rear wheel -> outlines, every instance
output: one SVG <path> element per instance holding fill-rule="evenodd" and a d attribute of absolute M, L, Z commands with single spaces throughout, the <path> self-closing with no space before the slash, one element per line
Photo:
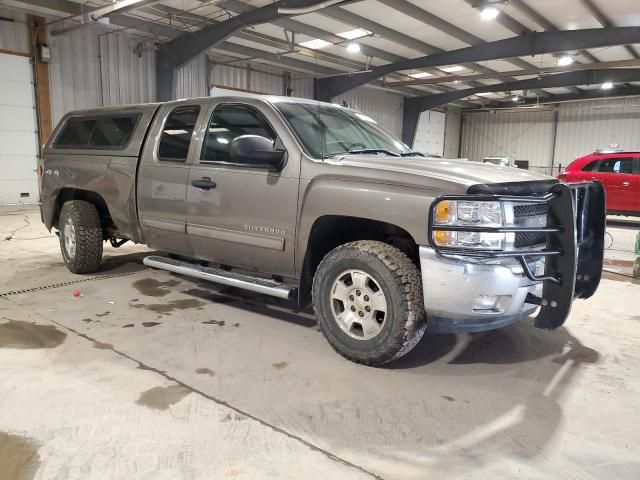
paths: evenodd
<path fill-rule="evenodd" d="M 103 252 L 103 237 L 99 214 L 93 204 L 80 200 L 73 200 L 63 204 L 60 215 L 59 224 L 60 231 L 59 238 L 62 255 L 67 268 L 74 273 L 91 273 L 98 270 Z"/>
<path fill-rule="evenodd" d="M 379 241 L 357 241 L 340 246 L 328 253 L 318 267 L 313 284 L 313 301 L 322 332 L 336 351 L 352 361 L 369 365 L 380 365 L 400 357 L 409 352 L 423 336 L 426 326 L 420 273 L 408 257 L 397 248 Z"/>

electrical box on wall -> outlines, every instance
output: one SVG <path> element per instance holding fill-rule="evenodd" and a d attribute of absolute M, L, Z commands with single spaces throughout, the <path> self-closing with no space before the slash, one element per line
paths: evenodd
<path fill-rule="evenodd" d="M 51 57 L 50 53 L 50 49 L 47 44 L 38 44 L 36 48 L 37 48 L 37 52 L 38 60 L 42 63 L 50 63 Z"/>

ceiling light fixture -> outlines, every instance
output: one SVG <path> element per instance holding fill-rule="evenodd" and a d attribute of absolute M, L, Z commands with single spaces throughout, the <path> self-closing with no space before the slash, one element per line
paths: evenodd
<path fill-rule="evenodd" d="M 352 42 L 348 44 L 346 48 L 349 53 L 359 53 L 361 49 L 359 44 L 354 42 Z"/>
<path fill-rule="evenodd" d="M 311 40 L 299 43 L 300 46 L 311 49 L 322 49 L 327 47 L 333 45 L 332 43 L 325 41 L 321 39 L 314 39 L 312 40 Z"/>
<path fill-rule="evenodd" d="M 432 76 L 432 74 L 427 72 L 416 72 L 418 73 L 409 74 L 410 77 L 418 79 L 427 77 Z"/>
<path fill-rule="evenodd" d="M 354 40 L 359 38 L 368 36 L 372 34 L 373 33 L 364 29 L 358 28 L 352 30 L 340 33 L 337 33 L 337 35 L 348 40 Z"/>
<path fill-rule="evenodd" d="M 606 90 L 611 89 L 613 88 L 613 84 L 611 81 L 607 81 L 603 83 L 602 82 L 601 89 Z"/>
<path fill-rule="evenodd" d="M 560 66 L 566 66 L 570 65 L 575 62 L 574 61 L 573 57 L 567 54 L 565 54 L 558 59 L 557 64 Z"/>
<path fill-rule="evenodd" d="M 438 69 L 447 73 L 453 73 L 462 71 L 466 68 L 464 66 L 454 65 L 452 66 L 445 67 L 441 67 Z"/>
<path fill-rule="evenodd" d="M 486 5 L 488 6 L 483 7 L 480 13 L 481 19 L 483 21 L 489 21 L 494 19 L 498 16 L 500 12 L 496 7 L 490 5 Z"/>

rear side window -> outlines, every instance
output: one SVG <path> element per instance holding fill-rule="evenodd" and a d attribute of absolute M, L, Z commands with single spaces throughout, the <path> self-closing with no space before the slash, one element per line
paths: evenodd
<path fill-rule="evenodd" d="M 609 159 L 604 159 L 599 162 L 598 172 L 603 173 L 614 173 L 631 174 L 633 169 L 633 158 L 611 158 Z"/>
<path fill-rule="evenodd" d="M 158 152 L 158 159 L 168 161 L 186 161 L 194 129 L 200 110 L 200 106 L 182 106 L 174 109 L 167 118 L 162 131 Z"/>
<path fill-rule="evenodd" d="M 582 169 L 582 171 L 591 172 L 591 171 L 595 171 L 598 164 L 598 161 L 592 161 L 584 166 Z"/>
<path fill-rule="evenodd" d="M 69 119 L 56 139 L 54 146 L 58 148 L 110 149 L 122 149 L 126 147 L 130 140 L 141 114 L 121 115 L 77 118 Z"/>

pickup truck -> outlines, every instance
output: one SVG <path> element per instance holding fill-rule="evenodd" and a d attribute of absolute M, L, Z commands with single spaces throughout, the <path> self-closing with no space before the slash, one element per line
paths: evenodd
<path fill-rule="evenodd" d="M 534 314 L 535 326 L 551 330 L 563 324 L 575 298 L 587 298 L 595 292 L 601 276 L 604 232 L 604 191 L 598 182 L 566 184 L 538 173 L 491 165 L 425 157 L 414 152 L 366 115 L 340 106 L 303 99 L 264 96 L 203 98 L 71 112 L 62 119 L 45 147 L 39 168 L 42 220 L 48 229 L 57 228 L 64 262 L 74 274 L 98 271 L 105 240 L 117 247 L 126 241 L 145 244 L 168 255 L 151 255 L 142 260 L 147 266 L 298 302 L 301 309 L 313 305 L 324 336 L 337 352 L 354 362 L 380 366 L 409 352 L 426 333 L 474 332 L 498 328 Z"/>

